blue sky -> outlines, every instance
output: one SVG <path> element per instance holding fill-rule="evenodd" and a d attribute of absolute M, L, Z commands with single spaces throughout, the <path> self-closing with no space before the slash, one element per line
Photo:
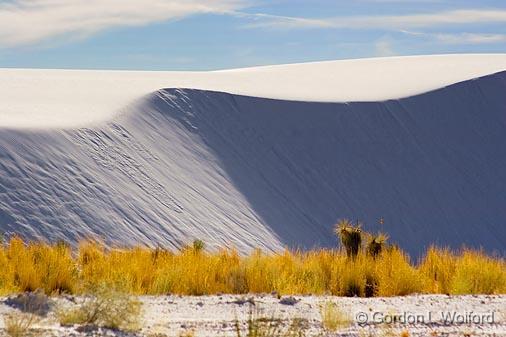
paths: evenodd
<path fill-rule="evenodd" d="M 274 64 L 380 56 L 451 53 L 506 53 L 506 0 L 471 1 L 467 0 L 320 0 L 305 1 L 299 0 L 204 0 L 0 0 L 0 67 L 165 70 L 208 70 Z"/>

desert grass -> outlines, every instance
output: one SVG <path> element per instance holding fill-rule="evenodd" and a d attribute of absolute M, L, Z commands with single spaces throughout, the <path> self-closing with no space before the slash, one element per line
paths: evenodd
<path fill-rule="evenodd" d="M 487 294 L 496 293 L 502 283 L 502 291 L 504 294 L 504 284 L 506 284 L 506 267 L 504 261 L 498 260 L 475 251 L 465 251 L 455 264 L 455 274 L 451 281 L 451 288 L 450 292 L 454 294 L 465 294 L 482 292 Z"/>
<path fill-rule="evenodd" d="M 4 318 L 5 332 L 10 337 L 35 337 L 40 335 L 33 327 L 40 319 L 35 314 L 22 312 L 16 312 L 8 315 Z"/>
<path fill-rule="evenodd" d="M 59 308 L 56 313 L 57 318 L 61 325 L 93 325 L 117 330 L 128 331 L 135 331 L 139 329 L 140 325 L 140 312 L 141 306 L 140 302 L 130 295 L 116 290 L 105 285 L 93 288 L 93 291 L 85 297 L 82 303 L 72 308 Z"/>
<path fill-rule="evenodd" d="M 344 311 L 335 303 L 329 301 L 320 306 L 320 311 L 322 319 L 322 325 L 324 330 L 332 333 L 350 327 L 352 324 L 352 320 L 349 314 Z"/>
<path fill-rule="evenodd" d="M 452 284 L 455 277 L 456 263 L 457 257 L 448 249 L 439 249 L 435 247 L 430 247 L 427 252 L 425 257 L 419 267 L 419 271 L 427 281 L 425 288 L 427 292 L 434 293 L 442 293 L 449 294 L 452 290 Z"/>
<path fill-rule="evenodd" d="M 299 318 L 292 318 L 285 322 L 282 318 L 278 318 L 275 314 L 267 315 L 260 309 L 250 304 L 245 329 L 242 328 L 238 319 L 235 320 L 235 332 L 237 337 L 304 337 L 306 334 L 306 325 L 304 320 Z"/>
<path fill-rule="evenodd" d="M 136 247 L 132 248 L 107 248 L 99 242 L 84 241 L 75 250 L 62 243 L 23 242 L 20 238 L 13 238 L 0 245 L 0 294 L 9 294 L 39 289 L 48 294 L 87 294 L 98 287 L 106 286 L 131 295 L 160 294 L 200 295 L 221 293 L 240 294 L 253 293 L 304 294 L 350 296 L 392 296 L 416 293 L 467 294 L 506 294 L 506 260 L 501 257 L 488 255 L 481 251 L 466 249 L 458 251 L 432 247 L 420 261 L 411 261 L 410 257 L 400 249 L 394 246 L 384 247 L 376 255 L 368 253 L 366 249 L 360 249 L 355 256 L 349 257 L 345 249 L 324 249 L 305 251 L 289 251 L 268 254 L 257 250 L 248 255 L 241 255 L 233 249 L 225 249 L 215 252 L 206 252 L 201 244 L 189 245 L 180 251 L 174 252 L 159 248 Z"/>

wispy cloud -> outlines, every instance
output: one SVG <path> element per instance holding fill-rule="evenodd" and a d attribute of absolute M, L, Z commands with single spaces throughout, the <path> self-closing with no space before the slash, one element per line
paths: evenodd
<path fill-rule="evenodd" d="M 357 2 L 361 2 L 380 3 L 395 3 L 404 4 L 423 3 L 440 3 L 444 1 L 445 0 L 357 0 Z"/>
<path fill-rule="evenodd" d="M 87 36 L 109 28 L 124 26 L 134 26 L 143 25 L 155 22 L 178 19 L 195 14 L 206 13 L 225 13 L 237 10 L 245 6 L 245 1 L 241 0 L 145 0 L 141 1 L 135 0 L 14 0 L 7 2 L 0 2 L 0 46 L 11 46 L 35 43 L 49 38 L 66 36 L 71 37 Z"/>
<path fill-rule="evenodd" d="M 480 33 L 466 33 L 468 32 L 460 33 L 431 33 L 408 31 L 401 31 L 404 33 L 409 35 L 416 36 L 433 40 L 445 44 L 488 44 L 501 43 L 506 42 L 506 34 Z"/>
<path fill-rule="evenodd" d="M 375 50 L 375 56 L 381 57 L 392 56 L 396 55 L 397 54 L 394 49 L 391 40 L 386 38 L 382 38 L 377 40 L 374 44 Z"/>
<path fill-rule="evenodd" d="M 450 34 L 444 34 L 436 34 L 435 37 L 441 42 L 452 44 L 484 44 L 499 43 L 506 42 L 506 34 L 486 34 L 472 33 Z"/>
<path fill-rule="evenodd" d="M 251 22 L 244 25 L 245 28 L 278 28 L 282 29 L 301 28 L 332 28 L 333 26 L 331 19 L 315 19 L 299 17 L 295 17 L 275 15 L 260 13 L 233 12 L 233 15 L 239 18 L 245 18 L 251 20 Z"/>
<path fill-rule="evenodd" d="M 500 9 L 466 9 L 419 14 L 393 15 L 376 16 L 374 15 L 364 16 L 350 16 L 316 19 L 297 17 L 277 16 L 261 14 L 250 14 L 249 16 L 254 22 L 248 24 L 247 27 L 254 28 L 293 29 L 322 28 L 372 29 L 397 29 L 395 30 L 418 28 L 443 26 L 465 24 L 490 23 L 506 23 L 506 10 Z"/>

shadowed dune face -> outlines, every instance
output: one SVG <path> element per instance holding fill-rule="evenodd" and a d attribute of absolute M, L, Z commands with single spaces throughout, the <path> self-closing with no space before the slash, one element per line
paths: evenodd
<path fill-rule="evenodd" d="M 200 238 L 211 246 L 234 245 L 243 252 L 255 247 L 276 250 L 285 245 L 293 247 L 334 246 L 333 224 L 340 218 L 360 219 L 368 230 L 383 230 L 415 257 L 431 243 L 458 247 L 465 245 L 502 253 L 506 251 L 506 97 L 506 71 L 405 99 L 381 102 L 325 103 L 282 101 L 187 89 L 164 89 L 130 107 L 112 122 L 100 127 L 56 131 L 0 131 L 0 229 L 33 237 L 65 238 L 73 241 L 82 236 L 99 235 L 111 242 L 159 244 L 174 248 L 195 238 Z M 384 225 L 377 224 L 384 217 Z"/>

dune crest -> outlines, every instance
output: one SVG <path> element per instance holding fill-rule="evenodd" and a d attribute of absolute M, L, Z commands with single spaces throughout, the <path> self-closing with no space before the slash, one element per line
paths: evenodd
<path fill-rule="evenodd" d="M 0 69 L 0 128 L 72 128 L 100 124 L 112 120 L 121 109 L 135 101 L 162 88 L 188 88 L 226 92 L 234 94 L 276 99 L 304 101 L 335 102 L 381 101 L 407 97 L 442 88 L 449 85 L 506 70 L 506 54 L 472 54 L 468 55 L 440 55 L 396 57 L 333 61 L 271 66 L 208 72 L 89 71 L 79 70 L 46 70 Z"/>

